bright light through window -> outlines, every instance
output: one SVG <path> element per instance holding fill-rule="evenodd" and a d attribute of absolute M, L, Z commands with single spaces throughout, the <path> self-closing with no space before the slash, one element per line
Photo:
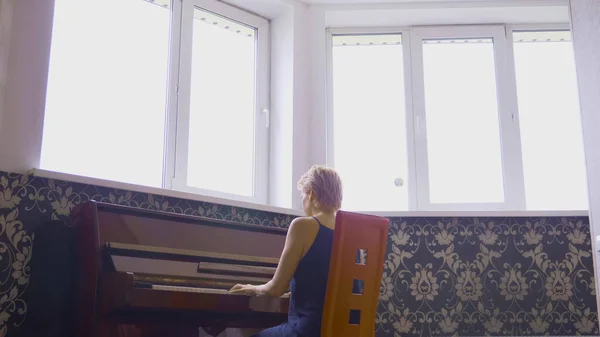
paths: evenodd
<path fill-rule="evenodd" d="M 403 50 L 401 42 L 401 35 L 364 35 L 360 36 L 333 36 L 333 104 L 334 164 L 342 179 L 344 186 L 344 195 L 343 208 L 349 210 L 387 211 L 408 210 L 408 190 L 407 186 L 408 180 L 407 136 L 404 88 Z M 395 186 L 396 179 L 404 180 L 404 186 Z"/>
<path fill-rule="evenodd" d="M 162 187 L 162 179 L 166 97 L 169 43 L 170 9 L 159 4 L 138 0 L 104 0 L 100 1 L 56 0 L 42 146 L 41 168 L 60 172 L 150 186 Z"/>
<path fill-rule="evenodd" d="M 504 203 L 504 191 L 494 57 L 494 46 L 491 39 L 462 40 L 426 40 L 423 44 L 423 54 L 427 140 L 430 198 L 431 203 Z"/>
<path fill-rule="evenodd" d="M 256 61 L 256 33 L 255 29 L 196 8 L 194 18 L 191 101 L 189 135 L 188 166 L 187 184 L 192 187 L 244 196 L 253 196 L 255 171 L 255 150 L 256 81 L 255 77 Z"/>
<path fill-rule="evenodd" d="M 527 209 L 534 210 L 587 210 L 587 185 L 575 65 L 570 31 L 555 31 L 553 32 L 514 32 L 514 48 L 524 172 Z"/>

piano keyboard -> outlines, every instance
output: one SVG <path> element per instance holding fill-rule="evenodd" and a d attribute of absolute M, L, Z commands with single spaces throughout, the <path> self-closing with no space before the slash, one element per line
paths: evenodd
<path fill-rule="evenodd" d="M 230 293 L 229 291 L 224 289 L 204 288 L 192 287 L 178 286 L 156 285 L 152 285 L 152 289 L 154 290 L 177 291 L 182 292 L 203 293 L 208 294 L 231 295 L 237 295 L 248 296 L 243 294 Z M 280 298 L 288 298 L 290 294 L 285 294 Z"/>
<path fill-rule="evenodd" d="M 227 290 L 223 289 L 205 288 L 192 287 L 178 286 L 156 285 L 152 285 L 152 289 L 157 290 L 175 291 L 184 292 L 202 293 L 211 294 L 232 295 L 236 294 L 230 294 Z"/>

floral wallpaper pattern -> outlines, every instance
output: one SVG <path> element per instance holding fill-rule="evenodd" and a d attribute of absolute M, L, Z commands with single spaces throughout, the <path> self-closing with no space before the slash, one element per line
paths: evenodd
<path fill-rule="evenodd" d="M 380 289 L 380 300 L 376 328 L 378 337 L 421 336 L 446 336 L 599 335 L 588 217 L 560 218 L 391 218 L 387 259 Z M 67 219 L 75 204 L 93 200 L 150 209 L 239 221 L 267 226 L 287 227 L 292 220 L 292 216 L 80 184 L 10 173 L 0 172 L 0 337 L 7 336 L 18 329 L 27 317 L 27 304 L 23 299 L 29 280 L 33 243 L 32 232 L 35 227 L 50 219 Z"/>
<path fill-rule="evenodd" d="M 381 285 L 377 327 L 378 336 L 471 336 L 598 335 L 596 300 L 588 217 L 562 218 L 426 218 L 392 219 L 388 244 L 388 256 Z"/>

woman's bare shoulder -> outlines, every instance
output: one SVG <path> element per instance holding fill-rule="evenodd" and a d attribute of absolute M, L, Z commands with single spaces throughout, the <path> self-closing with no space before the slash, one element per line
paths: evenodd
<path fill-rule="evenodd" d="M 310 235 L 314 233 L 318 228 L 319 224 L 314 218 L 310 217 L 299 217 L 294 219 L 290 225 L 289 230 L 290 235 Z"/>

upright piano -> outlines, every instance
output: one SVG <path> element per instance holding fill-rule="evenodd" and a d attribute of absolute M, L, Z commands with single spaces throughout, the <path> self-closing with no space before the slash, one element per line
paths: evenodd
<path fill-rule="evenodd" d="M 227 327 L 250 328 L 266 328 L 286 321 L 289 299 L 287 295 L 277 298 L 231 294 L 227 291 L 235 284 L 261 284 L 270 280 L 276 268 L 285 241 L 286 229 L 258 225 L 121 206 L 91 201 L 77 206 L 71 214 L 76 239 L 75 314 L 75 337 L 140 336 L 197 336 L 199 326 L 215 334 Z"/>

